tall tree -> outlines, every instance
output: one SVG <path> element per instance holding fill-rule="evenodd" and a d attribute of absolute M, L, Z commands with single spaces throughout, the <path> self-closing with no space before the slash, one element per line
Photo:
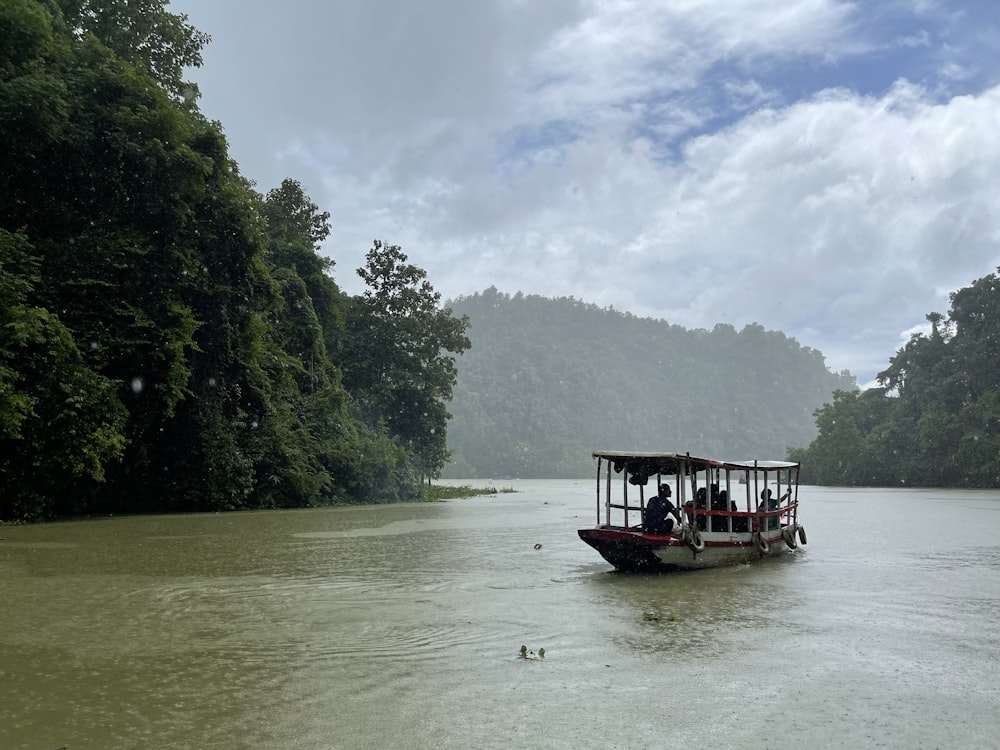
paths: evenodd
<path fill-rule="evenodd" d="M 268 192 L 262 206 L 269 242 L 268 260 L 274 267 L 290 269 L 303 281 L 322 330 L 325 344 L 329 352 L 337 348 L 344 326 L 343 295 L 332 277 L 334 262 L 321 254 L 321 244 L 330 234 L 329 213 L 320 211 L 318 206 L 307 196 L 301 184 L 296 180 L 284 179 L 279 187 Z"/>
<path fill-rule="evenodd" d="M 418 458 L 418 469 L 428 478 L 438 476 L 448 456 L 446 437 L 447 422 L 450 416 L 446 406 L 457 378 L 454 356 L 462 353 L 471 345 L 466 333 L 468 319 L 455 317 L 450 309 L 440 307 L 440 296 L 426 279 L 426 271 L 408 263 L 400 247 L 376 240 L 366 256 L 366 265 L 357 271 L 368 288 L 349 308 L 343 365 L 345 386 L 358 400 L 369 423 L 374 426 L 382 425 L 409 451 Z"/>
<path fill-rule="evenodd" d="M 344 297 L 330 274 L 334 263 L 320 254 L 320 244 L 330 234 L 329 215 L 312 202 L 297 181 L 286 178 L 279 187 L 268 192 L 261 208 L 268 238 L 267 260 L 282 299 L 271 320 L 270 350 L 264 366 L 280 395 L 276 399 L 282 424 L 284 452 L 296 450 L 294 463 L 284 471 L 273 468 L 273 462 L 266 457 L 260 467 L 262 492 L 290 495 L 281 485 L 293 483 L 298 494 L 308 503 L 328 501 L 384 501 L 407 498 L 412 492 L 414 483 L 405 452 L 382 434 L 360 422 L 355 402 L 343 387 L 340 370 L 329 354 L 339 350 L 344 335 Z"/>

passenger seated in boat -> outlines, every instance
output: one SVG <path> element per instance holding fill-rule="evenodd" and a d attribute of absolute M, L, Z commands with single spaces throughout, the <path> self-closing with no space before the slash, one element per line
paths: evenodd
<path fill-rule="evenodd" d="M 758 506 L 758 511 L 765 510 L 770 511 L 774 511 L 778 509 L 780 500 L 774 498 L 771 489 L 765 488 L 761 493 L 761 502 Z M 767 517 L 766 529 L 771 530 L 779 529 L 780 521 L 778 516 Z M 787 494 L 783 497 L 788 498 Z"/>
<path fill-rule="evenodd" d="M 697 490 L 695 497 L 694 508 L 697 510 L 704 510 L 708 508 L 707 499 L 707 492 L 705 486 Z M 707 516 L 703 514 L 696 514 L 696 521 L 698 529 L 704 531 L 706 527 Z"/>
<path fill-rule="evenodd" d="M 718 485 L 712 484 L 712 497 L 711 506 L 712 510 L 725 511 L 729 510 L 728 494 L 726 490 L 718 491 Z M 728 531 L 728 527 L 729 519 L 724 516 L 712 516 L 711 526 L 713 531 L 722 532 Z"/>
<path fill-rule="evenodd" d="M 746 533 L 748 530 L 748 518 L 744 516 L 745 517 L 734 517 L 732 520 L 732 531 L 735 533 Z M 730 512 L 738 512 L 738 507 L 735 501 L 730 501 Z"/>
<path fill-rule="evenodd" d="M 650 498 L 646 506 L 644 514 L 644 530 L 649 533 L 660 534 L 668 534 L 672 531 L 674 524 L 674 518 L 679 524 L 681 520 L 679 513 L 670 500 L 671 490 L 668 484 L 660 484 L 658 494 Z"/>

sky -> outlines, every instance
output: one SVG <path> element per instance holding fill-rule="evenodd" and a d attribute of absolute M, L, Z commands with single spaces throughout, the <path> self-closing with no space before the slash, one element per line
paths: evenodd
<path fill-rule="evenodd" d="M 758 323 L 823 352 L 832 371 L 848 370 L 867 385 L 931 312 L 948 313 L 950 293 L 997 270 L 1000 259 L 1000 9 L 993 0 L 432 0 L 174 0 L 169 8 L 212 36 L 202 67 L 189 73 L 201 90 L 200 110 L 223 125 L 233 158 L 263 194 L 292 177 L 330 217 L 333 233 L 321 250 L 335 261 L 334 279 L 349 294 L 363 291 L 357 271 L 375 239 L 399 245 L 446 300 L 494 286 L 502 292 L 567 297 L 692 328 Z"/>

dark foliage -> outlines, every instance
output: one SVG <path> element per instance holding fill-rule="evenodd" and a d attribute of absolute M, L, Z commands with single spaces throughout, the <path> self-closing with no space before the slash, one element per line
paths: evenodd
<path fill-rule="evenodd" d="M 367 255 L 365 267 L 357 271 L 369 287 L 363 296 L 353 300 L 349 309 L 348 328 L 343 347 L 344 383 L 357 396 L 367 423 L 373 428 L 383 427 L 417 458 L 421 475 L 437 477 L 449 455 L 446 446 L 447 423 L 450 415 L 444 406 L 451 398 L 457 375 L 454 357 L 469 348 L 470 342 L 465 333 L 468 320 L 454 317 L 451 310 L 440 306 L 440 297 L 426 280 L 425 271 L 410 264 L 399 247 L 376 241 Z"/>
<path fill-rule="evenodd" d="M 803 480 L 819 484 L 859 486 L 911 486 L 1000 487 L 1000 372 L 995 365 L 1000 357 L 1000 280 L 992 273 L 951 294 L 951 314 L 929 313 L 930 333 L 913 335 L 908 343 L 891 358 L 889 367 L 877 376 L 881 387 L 862 392 L 839 392 L 815 414 L 819 435 L 807 448 L 793 451 L 794 457 L 804 462 Z"/>
<path fill-rule="evenodd" d="M 425 306 L 406 318 L 406 333 L 451 381 L 423 391 L 420 405 L 396 397 L 392 422 L 367 418 L 382 409 L 382 392 L 352 368 L 350 389 L 345 386 L 344 359 L 349 333 L 370 324 L 367 299 L 352 300 L 340 292 L 317 245 L 330 233 L 328 219 L 291 179 L 263 197 L 240 175 L 218 125 L 200 116 L 192 87 L 180 78 L 184 67 L 198 64 L 207 37 L 166 9 L 166 0 L 5 0 L 0 3 L 0 371 L 0 521 L 103 512 L 219 510 L 395 500 L 418 496 L 418 475 L 438 469 L 443 456 L 426 448 L 443 442 L 444 421 L 427 422 L 425 412 L 442 415 L 453 377 L 447 356 L 430 351 L 450 315 Z M 384 340 L 389 361 L 401 357 L 391 337 Z M 424 305 L 438 301 L 425 289 Z"/>

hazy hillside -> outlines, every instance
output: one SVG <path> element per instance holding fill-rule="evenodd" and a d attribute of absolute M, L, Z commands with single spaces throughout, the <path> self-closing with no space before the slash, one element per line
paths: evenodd
<path fill-rule="evenodd" d="M 455 314 L 469 316 L 472 348 L 458 359 L 459 378 L 449 409 L 448 444 L 454 455 L 443 476 L 462 477 L 556 477 L 589 475 L 592 449 L 674 450 L 725 458 L 785 458 L 789 446 L 807 445 L 816 435 L 813 411 L 830 400 L 833 390 L 854 388 L 853 376 L 829 372 L 821 352 L 801 345 L 783 334 L 750 324 L 741 331 L 721 323 L 712 331 L 692 330 L 591 305 L 572 298 L 553 299 L 500 293 L 495 288 L 450 302 Z"/>

